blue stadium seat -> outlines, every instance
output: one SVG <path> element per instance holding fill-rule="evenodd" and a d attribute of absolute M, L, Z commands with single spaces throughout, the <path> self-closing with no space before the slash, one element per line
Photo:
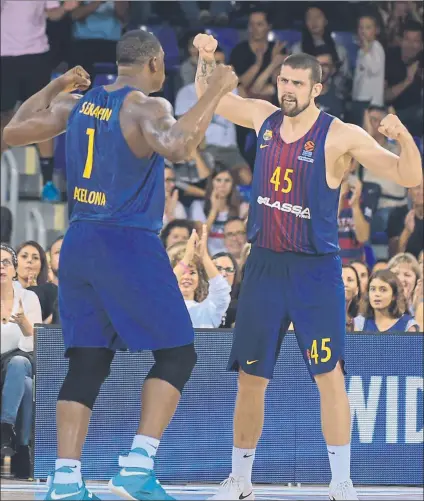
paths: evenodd
<path fill-rule="evenodd" d="M 229 61 L 230 55 L 232 50 L 239 42 L 239 34 L 237 30 L 233 28 L 219 27 L 215 27 L 211 28 L 205 28 L 205 33 L 213 36 L 217 39 L 218 43 L 224 51 L 227 61 Z"/>
<path fill-rule="evenodd" d="M 269 33 L 272 39 L 276 39 L 280 41 L 285 41 L 287 42 L 289 47 L 290 47 L 296 43 L 301 41 L 301 32 L 296 30 L 273 30 Z"/>
<path fill-rule="evenodd" d="M 116 65 L 115 63 L 102 63 L 96 62 L 98 63 L 94 63 L 93 67 L 95 75 L 96 74 L 115 74 L 117 70 Z"/>
<path fill-rule="evenodd" d="M 331 34 L 333 39 L 335 43 L 341 45 L 345 47 L 348 55 L 350 65 L 352 69 L 355 68 L 357 55 L 359 48 L 359 46 L 356 40 L 356 35 L 350 32 L 335 31 Z"/>
<path fill-rule="evenodd" d="M 371 235 L 371 240 L 372 244 L 377 245 L 387 245 L 388 243 L 388 237 L 387 233 L 383 231 L 384 232 L 376 232 Z"/>
<path fill-rule="evenodd" d="M 178 42 L 176 34 L 173 28 L 169 26 L 165 25 L 159 25 L 155 26 L 141 26 L 140 29 L 143 29 L 152 33 L 158 38 L 162 46 L 165 53 L 165 64 L 168 70 L 176 69 L 180 64 L 180 55 Z"/>
<path fill-rule="evenodd" d="M 96 74 L 94 78 L 93 85 L 93 87 L 95 87 L 103 85 L 109 85 L 115 82 L 117 75 L 115 74 Z"/>

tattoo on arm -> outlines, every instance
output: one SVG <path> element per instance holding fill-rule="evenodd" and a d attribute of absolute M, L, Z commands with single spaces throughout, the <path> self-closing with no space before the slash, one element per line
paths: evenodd
<path fill-rule="evenodd" d="M 200 58 L 199 59 L 198 67 L 196 75 L 196 80 L 203 84 L 207 84 L 209 78 L 213 72 L 216 66 L 216 65 L 215 61 L 205 61 L 204 59 Z"/>

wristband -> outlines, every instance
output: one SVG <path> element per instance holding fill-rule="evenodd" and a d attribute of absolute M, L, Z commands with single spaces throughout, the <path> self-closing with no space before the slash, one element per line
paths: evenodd
<path fill-rule="evenodd" d="M 188 266 L 184 263 L 182 262 L 184 261 L 180 261 L 178 264 L 184 269 L 184 272 L 188 272 L 190 271 L 189 266 Z"/>

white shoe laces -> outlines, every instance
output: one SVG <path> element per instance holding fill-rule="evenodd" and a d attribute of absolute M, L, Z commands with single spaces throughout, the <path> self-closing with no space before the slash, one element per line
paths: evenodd
<path fill-rule="evenodd" d="M 230 491 L 233 489 L 237 490 L 241 490 L 239 480 L 238 480 L 234 477 L 230 475 L 229 477 L 220 484 L 220 491 L 225 490 Z"/>

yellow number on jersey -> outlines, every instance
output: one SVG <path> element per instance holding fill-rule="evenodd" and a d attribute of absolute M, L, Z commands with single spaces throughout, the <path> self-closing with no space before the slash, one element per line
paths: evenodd
<path fill-rule="evenodd" d="M 289 175 L 293 173 L 293 169 L 286 169 L 284 175 L 283 179 L 286 184 L 287 185 L 283 187 L 281 191 L 283 193 L 288 193 L 292 190 L 293 182 Z M 270 180 L 270 183 L 274 185 L 275 192 L 276 191 L 278 191 L 281 183 L 280 178 L 281 180 L 281 167 L 277 167 L 273 173 L 273 174 Z"/>
<path fill-rule="evenodd" d="M 279 167 L 277 167 L 274 172 L 270 180 L 270 183 L 275 185 L 275 191 L 278 191 L 279 187 L 281 183 L 280 180 L 280 176 L 281 168 Z"/>
<path fill-rule="evenodd" d="M 83 173 L 83 177 L 89 179 L 91 176 L 93 165 L 94 142 L 94 139 L 95 129 L 91 128 L 87 128 L 86 133 L 89 137 L 88 142 L 88 148 L 86 161 L 85 166 Z"/>
<path fill-rule="evenodd" d="M 320 361 L 317 349 L 317 342 L 315 339 L 312 343 L 310 354 L 310 357 L 317 365 L 318 361 L 319 361 L 323 363 L 327 362 L 331 359 L 332 353 L 331 348 L 326 345 L 332 340 L 329 338 L 323 338 L 321 341 L 321 352 L 325 353 L 325 357 L 321 357 Z"/>

